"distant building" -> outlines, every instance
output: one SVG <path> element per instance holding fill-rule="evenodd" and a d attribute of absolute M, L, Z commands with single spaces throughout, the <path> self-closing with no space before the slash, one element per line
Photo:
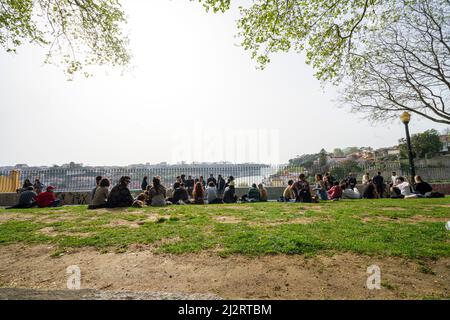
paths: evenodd
<path fill-rule="evenodd" d="M 400 155 L 400 150 L 398 146 L 392 146 L 394 147 L 382 148 L 375 150 L 375 157 L 378 158 L 386 158 L 392 156 L 396 156 Z"/>
<path fill-rule="evenodd" d="M 445 152 L 443 153 L 449 152 L 450 148 L 450 135 L 442 135 L 440 136 L 440 140 L 442 143 L 442 147 L 441 152 Z"/>

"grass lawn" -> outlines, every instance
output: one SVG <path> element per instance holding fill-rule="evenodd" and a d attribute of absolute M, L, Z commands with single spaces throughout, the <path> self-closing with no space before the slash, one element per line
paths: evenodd
<path fill-rule="evenodd" d="M 206 250 L 215 252 L 221 256 L 236 254 L 250 255 L 287 254 L 307 254 L 349 252 L 368 255 L 397 256 L 408 258 L 437 258 L 450 256 L 450 232 L 445 229 L 445 222 L 450 219 L 450 197 L 440 199 L 382 200 L 348 200 L 315 204 L 287 203 L 265 203 L 218 205 L 195 205 L 116 209 L 87 210 L 87 206 L 69 206 L 47 209 L 20 209 L 10 210 L 0 209 L 0 245 L 20 243 L 27 244 L 52 244 L 58 247 L 55 256 L 69 248 L 80 247 L 94 247 L 103 252 L 109 251 L 124 252 L 130 244 L 148 245 L 155 253 L 195 253 Z"/>

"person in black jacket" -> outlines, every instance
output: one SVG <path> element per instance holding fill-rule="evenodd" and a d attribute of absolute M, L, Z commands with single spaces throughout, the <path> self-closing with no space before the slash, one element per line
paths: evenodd
<path fill-rule="evenodd" d="M 216 179 L 215 179 L 213 174 L 210 174 L 210 176 L 207 180 L 206 184 L 209 185 L 210 182 L 212 182 L 215 184 L 213 185 L 217 185 L 217 183 Z"/>
<path fill-rule="evenodd" d="M 171 199 L 167 199 L 170 201 L 174 204 L 178 204 L 178 203 L 180 200 L 184 202 L 185 203 L 189 203 L 189 196 L 184 186 L 184 183 L 180 183 L 176 182 L 174 185 L 174 189 L 173 195 Z"/>
<path fill-rule="evenodd" d="M 147 190 L 148 182 L 148 177 L 146 176 L 145 175 L 141 184 L 141 188 L 144 192 L 145 191 Z"/>
<path fill-rule="evenodd" d="M 380 173 L 379 171 L 375 177 L 373 177 L 373 182 L 376 187 L 376 190 L 378 194 L 379 198 L 383 198 L 383 195 L 385 187 L 384 183 L 384 179 L 381 175 L 381 171 Z"/>
<path fill-rule="evenodd" d="M 108 197 L 106 206 L 109 208 L 122 207 L 129 207 L 133 204 L 134 200 L 128 187 L 129 183 L 131 182 L 131 178 L 128 176 L 122 176 L 118 182 L 120 183 L 113 187 Z"/>
<path fill-rule="evenodd" d="M 194 188 L 194 180 L 190 174 L 187 179 L 185 181 L 185 186 L 190 197 L 191 195 L 192 197 L 192 193 Z"/>
<path fill-rule="evenodd" d="M 428 193 L 432 192 L 432 188 L 431 185 L 426 182 L 423 181 L 421 177 L 421 176 L 416 175 L 415 178 L 415 189 L 416 193 L 421 195 L 425 196 L 426 193 Z"/>
<path fill-rule="evenodd" d="M 218 198 L 222 198 L 224 193 L 226 181 L 225 180 L 219 173 L 216 186 L 217 190 L 217 194 Z"/>
<path fill-rule="evenodd" d="M 349 173 L 349 174 L 346 180 L 347 185 L 352 189 L 355 188 L 356 184 L 357 184 L 357 180 L 356 179 L 353 175 L 353 173 Z"/>

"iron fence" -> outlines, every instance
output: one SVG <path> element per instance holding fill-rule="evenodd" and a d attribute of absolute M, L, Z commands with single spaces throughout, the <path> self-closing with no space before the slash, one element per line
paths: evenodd
<path fill-rule="evenodd" d="M 287 185 L 288 180 L 298 178 L 299 173 L 305 173 L 312 182 L 316 173 L 330 172 L 337 180 L 344 179 L 351 170 L 361 182 L 362 175 L 367 171 L 372 177 L 380 170 L 386 181 L 390 181 L 391 171 L 396 171 L 398 175 L 408 176 L 408 169 L 400 165 L 372 166 L 361 166 L 350 168 L 337 165 L 320 167 L 304 168 L 285 165 L 266 165 L 238 164 L 234 165 L 212 166 L 175 166 L 140 168 L 59 168 L 33 169 L 19 169 L 21 185 L 25 179 L 29 179 L 32 184 L 37 177 L 45 186 L 52 185 L 59 191 L 86 191 L 94 189 L 96 176 L 108 177 L 113 185 L 117 183 L 121 176 L 130 176 L 132 181 L 130 186 L 131 190 L 139 190 L 144 176 L 148 177 L 149 184 L 153 176 L 160 176 L 162 183 L 169 188 L 175 181 L 177 176 L 186 175 L 186 179 L 190 175 L 194 179 L 203 176 L 205 182 L 212 173 L 216 179 L 220 173 L 225 179 L 229 176 L 233 176 L 237 187 L 247 187 L 254 183 L 262 183 L 268 187 L 278 187 Z M 432 182 L 450 182 L 450 167 L 436 167 L 420 166 L 416 168 L 416 173 L 422 176 L 425 181 Z M 0 176 L 9 176 L 12 170 L 0 170 Z"/>

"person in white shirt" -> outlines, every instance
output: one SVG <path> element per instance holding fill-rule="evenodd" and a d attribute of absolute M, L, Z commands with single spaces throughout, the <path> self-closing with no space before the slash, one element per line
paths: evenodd
<path fill-rule="evenodd" d="M 213 181 L 210 181 L 207 188 L 206 187 L 207 200 L 209 204 L 214 204 L 221 203 L 221 200 L 218 198 L 216 185 L 215 185 Z"/>
<path fill-rule="evenodd" d="M 397 177 L 398 179 L 396 172 L 392 172 L 391 181 L 391 187 L 393 187 L 397 186 Z"/>
<path fill-rule="evenodd" d="M 410 185 L 403 177 L 398 177 L 396 181 L 397 185 L 396 186 L 400 191 L 402 195 L 406 198 L 417 198 L 417 195 L 413 193 L 412 193 Z"/>
<path fill-rule="evenodd" d="M 362 184 L 366 185 L 369 184 L 370 176 L 368 172 L 366 172 L 363 176 L 362 180 Z"/>
<path fill-rule="evenodd" d="M 342 184 L 341 187 L 343 189 L 342 198 L 345 199 L 361 199 L 361 195 L 359 191 L 356 187 L 352 189 L 350 186 L 346 186 L 345 184 Z"/>

